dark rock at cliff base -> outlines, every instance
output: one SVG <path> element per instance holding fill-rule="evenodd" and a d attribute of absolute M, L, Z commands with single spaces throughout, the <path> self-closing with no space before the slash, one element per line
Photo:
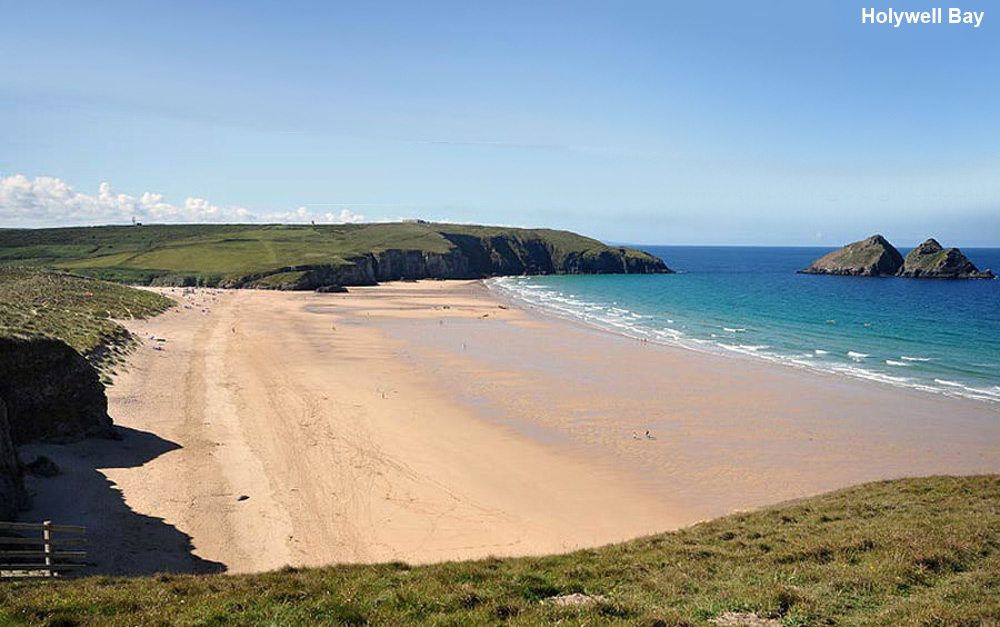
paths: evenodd
<path fill-rule="evenodd" d="M 111 420 L 107 412 L 107 399 L 97 371 L 83 356 L 62 341 L 46 338 L 23 339 L 15 338 L 0 338 L 0 395 L 6 402 L 11 437 L 15 446 L 35 440 L 63 442 L 76 440 L 88 436 L 115 438 Z"/>
<path fill-rule="evenodd" d="M 8 413 L 4 401 L 0 398 L 0 520 L 11 521 L 16 517 L 17 512 L 27 504 L 27 496 L 23 484 L 22 474 L 16 449 L 10 431 L 8 420 Z"/>
<path fill-rule="evenodd" d="M 326 285 L 315 288 L 315 292 L 320 293 L 344 293 L 348 292 L 347 288 L 343 286 L 339 285 Z"/>
<path fill-rule="evenodd" d="M 809 266 L 798 272 L 806 274 L 820 274 L 875 277 L 880 276 L 895 276 L 903 265 L 903 256 L 882 235 L 874 235 L 866 239 L 849 244 L 818 259 Z"/>
<path fill-rule="evenodd" d="M 979 279 L 994 279 L 993 273 L 988 270 L 982 272 L 957 248 L 945 249 L 932 237 L 913 250 L 907 255 L 903 266 L 897 274 L 902 277 L 920 278 Z"/>
<path fill-rule="evenodd" d="M 61 474 L 61 469 L 52 459 L 45 455 L 39 455 L 32 461 L 24 465 L 24 470 L 29 474 L 37 477 L 50 478 L 57 476 Z"/>

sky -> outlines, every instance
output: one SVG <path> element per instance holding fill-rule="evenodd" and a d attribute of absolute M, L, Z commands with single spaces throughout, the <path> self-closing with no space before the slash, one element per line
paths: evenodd
<path fill-rule="evenodd" d="M 947 245 L 1000 247 L 1000 7 L 983 0 L 962 10 L 985 11 L 981 25 L 862 24 L 862 9 L 931 10 L 932 4 L 894 0 L 883 5 L 837 0 L 783 1 L 557 0 L 298 2 L 0 1 L 0 228 L 126 222 L 134 215 L 149 221 L 336 222 L 409 218 L 569 229 L 612 242 L 685 245 L 838 245 L 878 232 L 904 247 L 934 236 Z"/>

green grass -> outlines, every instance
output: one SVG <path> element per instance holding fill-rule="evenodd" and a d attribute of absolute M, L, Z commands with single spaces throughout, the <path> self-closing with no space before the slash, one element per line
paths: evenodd
<path fill-rule="evenodd" d="M 963 626 L 1000 624 L 1000 476 L 938 477 L 875 483 L 751 513 L 732 515 L 683 530 L 596 549 L 549 557 L 484 560 L 413 567 L 401 563 L 286 570 L 256 575 L 158 576 L 134 579 L 101 577 L 49 582 L 19 582 L 0 585 L 0 623 L 12 625 L 543 625 L 700 625 L 726 611 L 752 612 L 787 625 L 918 625 Z M 604 596 L 605 600 L 581 607 L 557 607 L 542 600 L 571 592 Z"/>
<path fill-rule="evenodd" d="M 945 249 L 934 253 L 922 254 L 916 254 L 912 251 L 908 254 L 906 259 L 907 263 L 906 269 L 909 271 L 916 270 L 936 270 L 945 263 L 948 258 L 949 253 L 949 249 Z"/>
<path fill-rule="evenodd" d="M 0 265 L 35 266 L 71 270 L 75 273 L 109 280 L 145 283 L 165 277 L 194 280 L 201 283 L 211 284 L 309 267 L 348 264 L 352 258 L 389 249 L 416 250 L 431 253 L 447 253 L 456 247 L 445 235 L 471 235 L 477 237 L 510 236 L 523 239 L 542 238 L 552 246 L 558 257 L 574 251 L 589 257 L 610 249 L 601 242 L 565 231 L 421 223 L 386 223 L 324 226 L 252 225 L 164 225 L 66 228 L 31 230 L 0 230 Z"/>
<path fill-rule="evenodd" d="M 0 266 L 0 337 L 49 337 L 62 340 L 87 357 L 91 357 L 111 344 L 121 341 L 126 330 L 114 320 L 149 317 L 162 312 L 173 305 L 173 301 L 157 294 L 120 285 L 61 273 L 35 269 L 4 267 Z"/>

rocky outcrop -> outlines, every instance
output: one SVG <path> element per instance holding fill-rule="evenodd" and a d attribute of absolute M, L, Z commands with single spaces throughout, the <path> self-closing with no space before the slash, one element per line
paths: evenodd
<path fill-rule="evenodd" d="M 909 253 L 905 259 L 882 235 L 875 235 L 864 240 L 847 245 L 816 260 L 808 267 L 798 272 L 806 274 L 825 274 L 855 276 L 894 276 L 910 278 L 991 279 L 995 276 L 989 269 L 982 272 L 956 248 L 945 249 L 932 237 Z"/>
<path fill-rule="evenodd" d="M 852 243 L 821 257 L 799 272 L 806 274 L 820 274 L 875 277 L 884 276 L 895 276 L 903 265 L 903 256 L 882 235 L 874 235 L 866 239 Z"/>
<path fill-rule="evenodd" d="M 581 250 L 562 250 L 554 242 L 541 237 L 521 237 L 506 235 L 488 237 L 444 232 L 443 236 L 457 248 L 468 261 L 467 276 L 456 278 L 480 278 L 490 276 L 530 274 L 660 274 L 673 272 L 658 258 L 642 251 L 621 247 L 602 246 Z"/>
<path fill-rule="evenodd" d="M 981 279 L 994 279 L 993 273 L 988 270 L 982 272 L 957 248 L 945 249 L 932 237 L 913 250 L 906 257 L 903 265 L 897 276 L 915 278 Z"/>
<path fill-rule="evenodd" d="M 111 420 L 107 412 L 107 401 L 104 388 L 94 367 L 80 354 L 62 341 L 45 338 L 26 339 L 0 338 L 0 395 L 6 402 L 11 437 L 14 444 L 19 445 L 33 440 L 70 441 L 89 436 L 114 437 Z"/>
<path fill-rule="evenodd" d="M 454 247 L 444 252 L 390 249 L 350 258 L 344 264 L 284 267 L 264 274 L 231 278 L 221 282 L 220 287 L 237 288 L 241 287 L 296 290 L 314 290 L 322 287 L 371 285 L 386 281 L 428 279 L 472 279 L 496 276 L 530 274 L 598 274 L 621 273 L 636 274 L 673 273 L 662 260 L 645 252 L 622 247 L 614 248 L 601 245 L 590 249 L 563 251 L 557 246 L 541 237 L 521 237 L 501 235 L 487 237 L 450 233 L 441 233 Z"/>
<path fill-rule="evenodd" d="M 14 519 L 18 511 L 26 505 L 27 498 L 23 483 L 20 463 L 10 430 L 6 405 L 0 397 L 0 520 L 9 521 Z"/>

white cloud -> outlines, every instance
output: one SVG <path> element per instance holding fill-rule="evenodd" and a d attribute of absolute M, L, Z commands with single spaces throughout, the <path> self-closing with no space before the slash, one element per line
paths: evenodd
<path fill-rule="evenodd" d="M 301 223 L 314 221 L 318 223 L 332 224 L 360 222 L 366 220 L 364 215 L 356 214 L 345 208 L 338 213 L 330 212 L 314 212 L 304 207 L 300 207 L 296 210 L 288 212 L 274 212 L 260 215 L 258 221 L 274 223 Z"/>
<path fill-rule="evenodd" d="M 58 178 L 40 177 L 29 179 L 23 175 L 18 174 L 0 179 L 0 227 L 28 227 L 118 224 L 130 223 L 133 216 L 140 221 L 154 223 L 200 223 L 205 222 L 228 223 L 308 223 L 342 223 L 363 221 L 365 217 L 344 209 L 339 212 L 313 212 L 304 206 L 293 211 L 258 214 L 239 206 L 217 206 L 203 198 L 189 197 L 180 205 L 174 205 L 165 201 L 161 194 L 145 192 L 139 197 L 115 193 L 109 183 L 101 182 L 96 196 L 77 192 L 69 185 Z"/>

